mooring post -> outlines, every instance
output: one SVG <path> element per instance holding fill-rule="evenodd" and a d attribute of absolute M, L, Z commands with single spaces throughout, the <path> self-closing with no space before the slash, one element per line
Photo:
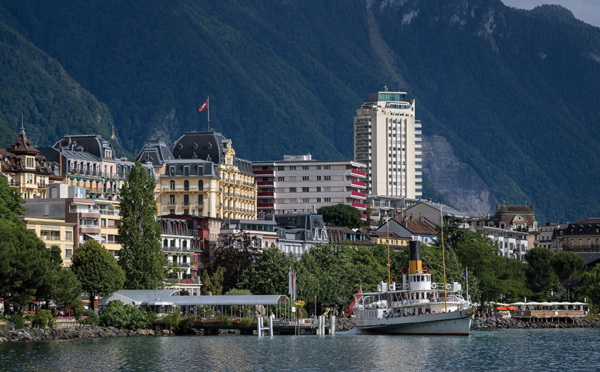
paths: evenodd
<path fill-rule="evenodd" d="M 269 328 L 270 336 L 273 337 L 273 325 L 275 317 L 273 314 L 270 316 L 269 317 Z"/>
<path fill-rule="evenodd" d="M 335 335 L 336 327 L 336 316 L 331 316 L 330 329 L 330 335 Z"/>
<path fill-rule="evenodd" d="M 262 317 L 259 316 L 257 319 L 257 329 L 258 337 L 262 337 Z"/>

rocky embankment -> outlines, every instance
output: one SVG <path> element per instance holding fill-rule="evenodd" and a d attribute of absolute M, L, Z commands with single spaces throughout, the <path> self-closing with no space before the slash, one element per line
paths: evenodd
<path fill-rule="evenodd" d="M 342 332 L 351 330 L 355 328 L 354 324 L 348 318 L 344 317 L 338 317 L 340 318 L 336 318 L 336 332 Z"/>
<path fill-rule="evenodd" d="M 512 318 L 487 318 L 486 320 L 480 319 L 473 321 L 473 327 L 480 329 L 532 329 L 555 328 L 600 328 L 600 319 L 593 320 L 579 319 L 568 320 L 568 322 L 559 321 L 559 322 L 540 320 L 535 322 L 525 321 Z"/>
<path fill-rule="evenodd" d="M 141 329 L 136 331 L 122 330 L 112 327 L 86 326 L 83 325 L 70 327 L 42 329 L 34 328 L 28 328 L 17 330 L 0 331 L 0 343 L 6 342 L 25 341 L 60 340 L 116 337 L 149 336 L 168 336 L 174 334 L 170 331 L 166 330 L 160 331 L 156 331 L 145 329 Z"/>

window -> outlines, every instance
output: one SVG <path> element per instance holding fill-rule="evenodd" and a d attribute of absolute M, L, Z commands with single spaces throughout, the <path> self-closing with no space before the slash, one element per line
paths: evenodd
<path fill-rule="evenodd" d="M 284 171 L 285 169 L 285 167 L 283 166 L 278 166 L 278 171 Z"/>
<path fill-rule="evenodd" d="M 176 181 L 172 180 L 170 182 L 170 190 L 175 190 L 175 182 Z"/>
<path fill-rule="evenodd" d="M 282 182 L 284 181 L 285 177 L 278 177 L 277 181 Z"/>
<path fill-rule="evenodd" d="M 189 191 L 189 180 L 185 180 L 184 183 L 184 191 Z"/>
<path fill-rule="evenodd" d="M 107 227 L 107 220 L 105 218 L 101 218 L 101 227 L 103 228 Z"/>
<path fill-rule="evenodd" d="M 65 249 L 65 259 L 69 259 L 68 260 L 72 259 L 72 249 Z"/>
<path fill-rule="evenodd" d="M 310 201 L 310 199 L 308 198 L 303 198 L 302 201 L 304 203 L 309 203 Z"/>
<path fill-rule="evenodd" d="M 297 198 L 290 198 L 289 201 L 289 203 L 297 203 Z"/>
<path fill-rule="evenodd" d="M 321 176 L 316 176 L 316 180 L 319 181 L 321 181 L 322 176 L 321 178 Z"/>
<path fill-rule="evenodd" d="M 297 192 L 297 191 L 296 187 L 290 187 L 289 190 L 289 192 Z"/>
<path fill-rule="evenodd" d="M 290 166 L 289 168 L 290 172 L 292 170 L 296 170 L 296 166 Z"/>
<path fill-rule="evenodd" d="M 302 187 L 302 192 L 309 192 L 309 187 Z"/>
<path fill-rule="evenodd" d="M 321 170 L 321 165 L 317 165 L 317 170 Z"/>
<path fill-rule="evenodd" d="M 184 205 L 187 206 L 189 205 L 189 195 L 185 194 L 187 195 L 184 195 Z"/>
<path fill-rule="evenodd" d="M 169 212 L 171 214 L 175 214 L 175 209 L 170 209 Z"/>
<path fill-rule="evenodd" d="M 190 167 L 188 166 L 184 166 L 184 175 L 187 176 L 189 175 Z"/>
<path fill-rule="evenodd" d="M 321 192 L 321 187 L 316 187 L 316 192 Z"/>
<path fill-rule="evenodd" d="M 331 165 L 326 165 L 325 164 L 324 169 L 327 170 L 331 169 Z"/>
<path fill-rule="evenodd" d="M 65 240 L 70 241 L 72 241 L 72 231 L 66 231 L 65 234 Z"/>
<path fill-rule="evenodd" d="M 302 170 L 309 170 L 309 166 L 302 166 Z"/>
<path fill-rule="evenodd" d="M 329 203 L 327 202 L 331 202 L 331 198 L 327 197 L 325 199 L 324 197 L 324 202 Z"/>
<path fill-rule="evenodd" d="M 321 203 L 321 198 L 318 198 L 316 199 L 317 203 Z"/>
<path fill-rule="evenodd" d="M 304 181 L 309 181 L 309 176 L 303 176 L 302 179 Z"/>
<path fill-rule="evenodd" d="M 197 204 L 199 205 L 203 205 L 203 195 L 198 195 L 198 200 Z"/>
<path fill-rule="evenodd" d="M 330 181 L 331 180 L 331 176 L 324 176 L 324 180 L 326 181 Z"/>
<path fill-rule="evenodd" d="M 198 190 L 201 191 L 203 190 L 203 180 L 199 180 L 198 183 Z"/>
<path fill-rule="evenodd" d="M 189 209 L 184 209 L 184 215 L 189 215 Z"/>
<path fill-rule="evenodd" d="M 175 205 L 175 195 L 170 195 L 169 197 L 169 201 L 170 205 Z"/>

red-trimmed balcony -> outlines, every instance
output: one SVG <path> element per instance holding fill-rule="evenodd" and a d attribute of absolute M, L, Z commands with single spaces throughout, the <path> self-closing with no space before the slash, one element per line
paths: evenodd
<path fill-rule="evenodd" d="M 274 204 L 275 203 L 267 203 L 261 202 L 257 202 L 257 208 L 273 208 Z"/>
<path fill-rule="evenodd" d="M 351 174 L 355 175 L 359 177 L 366 177 L 366 173 L 367 172 L 354 169 L 351 169 Z"/>
<path fill-rule="evenodd" d="M 275 194 L 272 192 L 257 192 L 257 196 L 260 197 L 271 197 Z"/>
<path fill-rule="evenodd" d="M 252 172 L 256 175 L 273 175 L 274 170 L 255 170 Z"/>
<path fill-rule="evenodd" d="M 351 185 L 358 188 L 366 189 L 366 183 L 364 182 L 359 181 L 351 180 Z"/>
<path fill-rule="evenodd" d="M 362 200 L 366 199 L 366 194 L 364 193 L 359 192 L 355 191 L 351 191 L 351 195 L 353 198 L 364 199 Z"/>
<path fill-rule="evenodd" d="M 269 185 L 273 185 L 273 181 L 257 181 L 256 183 L 258 186 Z"/>
<path fill-rule="evenodd" d="M 366 204 L 353 202 L 352 201 L 351 206 L 352 206 L 360 210 L 366 210 Z"/>

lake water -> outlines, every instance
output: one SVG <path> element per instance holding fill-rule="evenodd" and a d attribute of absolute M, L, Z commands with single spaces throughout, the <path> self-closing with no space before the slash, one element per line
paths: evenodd
<path fill-rule="evenodd" d="M 519 330 L 475 331 L 468 337 L 396 336 L 362 335 L 352 331 L 331 336 L 280 336 L 259 338 L 255 336 L 213 336 L 116 338 L 0 344 L 0 371 L 177 371 L 198 370 L 221 371 L 282 371 L 325 370 L 329 371 L 348 370 L 375 371 L 473 371 L 496 370 L 541 371 L 587 371 L 600 369 L 600 330 L 595 329 Z"/>

